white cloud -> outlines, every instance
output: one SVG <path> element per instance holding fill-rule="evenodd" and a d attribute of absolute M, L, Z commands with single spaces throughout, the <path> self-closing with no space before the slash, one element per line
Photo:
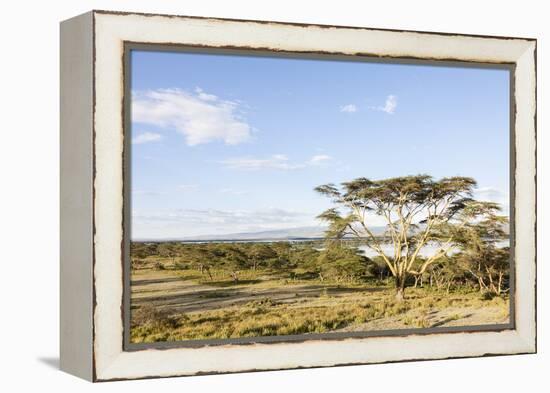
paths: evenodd
<path fill-rule="evenodd" d="M 244 195 L 249 193 L 249 191 L 245 190 L 239 190 L 231 188 L 224 188 L 219 190 L 219 192 L 223 194 L 234 195 L 238 196 L 240 195 Z"/>
<path fill-rule="evenodd" d="M 163 135 L 159 134 L 150 132 L 144 132 L 132 138 L 132 144 L 143 144 L 153 142 L 157 142 L 161 140 Z"/>
<path fill-rule="evenodd" d="M 256 209 L 247 210 L 241 209 L 234 210 L 216 209 L 170 209 L 151 211 L 132 210 L 133 234 L 136 238 L 178 238 L 201 235 L 219 235 L 246 232 L 258 232 L 268 230 L 287 230 L 291 228 L 310 227 L 317 227 L 321 229 L 324 224 L 315 218 L 319 211 L 299 211 L 273 207 L 267 207 Z M 384 219 L 373 214 L 369 218 L 370 225 L 378 226 L 384 225 Z"/>
<path fill-rule="evenodd" d="M 318 225 L 313 212 L 302 212 L 271 207 L 251 210 L 194 209 L 171 209 L 145 212 L 141 211 L 132 212 L 133 225 L 137 225 L 133 234 L 137 237 L 165 237 L 169 236 L 180 237 L 199 235 L 222 234 L 244 232 L 252 232 L 276 229 L 282 229 L 305 226 Z"/>
<path fill-rule="evenodd" d="M 198 98 L 204 101 L 217 101 L 218 99 L 219 98 L 215 95 L 205 93 L 201 88 L 197 87 L 194 89 L 198 96 Z"/>
<path fill-rule="evenodd" d="M 310 164 L 313 165 L 320 165 L 332 160 L 332 157 L 328 155 L 324 154 L 320 154 L 312 157 L 309 161 Z"/>
<path fill-rule="evenodd" d="M 324 154 L 315 155 L 305 162 L 291 162 L 287 156 L 283 154 L 276 154 L 266 158 L 254 158 L 250 157 L 236 158 L 232 158 L 225 160 L 219 162 L 227 168 L 241 170 L 278 170 L 289 171 L 302 169 L 313 166 L 320 166 L 327 163 L 333 158 Z"/>
<path fill-rule="evenodd" d="M 243 106 L 240 102 L 223 100 L 212 94 L 209 94 L 197 87 L 193 93 L 180 89 L 162 89 L 134 92 L 132 99 L 132 121 L 175 130 L 184 135 L 187 145 L 191 146 L 218 141 L 222 141 L 229 145 L 236 145 L 247 141 L 251 138 L 252 128 L 243 117 Z"/>
<path fill-rule="evenodd" d="M 370 107 L 370 109 L 376 110 L 384 112 L 388 114 L 394 114 L 397 107 L 397 97 L 394 95 L 388 95 L 386 99 L 385 104 L 384 106 L 380 106 Z"/>
<path fill-rule="evenodd" d="M 290 163 L 288 157 L 282 154 L 277 154 L 265 159 L 251 158 L 233 158 L 222 161 L 221 162 L 224 166 L 231 169 L 250 170 L 274 169 L 277 170 L 293 170 L 305 168 L 305 164 L 294 164 Z"/>
<path fill-rule="evenodd" d="M 340 112 L 353 113 L 357 111 L 357 109 L 356 105 L 352 104 L 348 104 L 340 107 Z"/>
<path fill-rule="evenodd" d="M 178 186 L 178 189 L 184 191 L 195 191 L 199 189 L 198 185 L 194 184 L 183 184 Z"/>
<path fill-rule="evenodd" d="M 474 197 L 479 200 L 486 201 L 495 202 L 501 204 L 503 208 L 507 208 L 509 204 L 509 194 L 502 191 L 498 189 L 491 187 L 481 187 L 474 190 Z"/>

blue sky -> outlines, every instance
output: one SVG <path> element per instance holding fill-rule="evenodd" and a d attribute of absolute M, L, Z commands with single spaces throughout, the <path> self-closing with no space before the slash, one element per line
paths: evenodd
<path fill-rule="evenodd" d="M 132 51 L 132 238 L 137 239 L 179 238 L 211 234 L 225 234 L 318 225 L 315 216 L 331 205 L 329 201 L 313 192 L 313 188 L 323 183 L 337 183 L 364 176 L 375 179 L 424 173 L 437 177 L 460 175 L 474 177 L 478 182 L 477 197 L 507 205 L 509 190 L 509 75 L 506 70 L 239 56 L 143 51 Z"/>

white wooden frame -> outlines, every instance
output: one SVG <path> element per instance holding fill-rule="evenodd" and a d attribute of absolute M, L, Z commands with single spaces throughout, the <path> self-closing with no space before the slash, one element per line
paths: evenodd
<path fill-rule="evenodd" d="M 536 100 L 536 41 L 531 39 L 487 37 L 310 25 L 305 25 L 93 11 L 63 22 L 61 26 L 61 302 L 61 369 L 92 381 L 308 367 L 507 354 L 532 353 L 536 351 Z M 513 85 L 515 104 L 515 220 L 515 328 L 502 331 L 439 333 L 393 337 L 376 337 L 244 345 L 236 344 L 195 348 L 151 349 L 124 352 L 122 307 L 123 289 L 123 135 L 123 55 L 125 42 L 232 48 L 308 53 L 372 56 L 383 58 L 418 59 L 511 64 L 515 66 Z"/>

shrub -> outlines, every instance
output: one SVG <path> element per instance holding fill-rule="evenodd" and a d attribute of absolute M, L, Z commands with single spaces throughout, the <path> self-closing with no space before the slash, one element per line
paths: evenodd
<path fill-rule="evenodd" d="M 154 264 L 154 268 L 157 270 L 165 270 L 165 265 L 163 263 L 159 262 L 155 262 Z"/>
<path fill-rule="evenodd" d="M 132 312 L 131 317 L 133 326 L 148 326 L 154 329 L 173 329 L 179 327 L 179 318 L 175 316 L 171 310 L 163 310 L 151 305 L 146 305 Z M 181 317 L 185 319 L 185 315 Z"/>
<path fill-rule="evenodd" d="M 488 301 L 493 299 L 496 295 L 495 293 L 487 291 L 483 292 L 482 291 L 481 298 L 483 300 L 484 300 Z"/>

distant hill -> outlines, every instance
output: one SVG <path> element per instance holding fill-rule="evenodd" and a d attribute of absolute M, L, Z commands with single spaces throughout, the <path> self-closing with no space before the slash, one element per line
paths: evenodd
<path fill-rule="evenodd" d="M 135 239 L 135 241 L 187 241 L 191 242 L 196 241 L 246 241 L 269 240 L 295 240 L 316 239 L 323 238 L 327 227 L 317 226 L 300 227 L 261 231 L 255 232 L 244 232 L 214 235 L 204 235 L 187 237 L 164 239 Z M 380 234 L 384 231 L 384 227 L 374 227 L 372 232 L 376 235 Z"/>
<path fill-rule="evenodd" d="M 322 238 L 327 227 L 315 226 L 304 227 L 288 228 L 276 230 L 270 230 L 255 232 L 245 232 L 216 235 L 206 235 L 190 237 L 186 237 L 180 240 L 196 240 L 200 241 L 211 240 L 260 240 L 265 239 L 276 240 L 280 240 L 300 238 Z"/>

